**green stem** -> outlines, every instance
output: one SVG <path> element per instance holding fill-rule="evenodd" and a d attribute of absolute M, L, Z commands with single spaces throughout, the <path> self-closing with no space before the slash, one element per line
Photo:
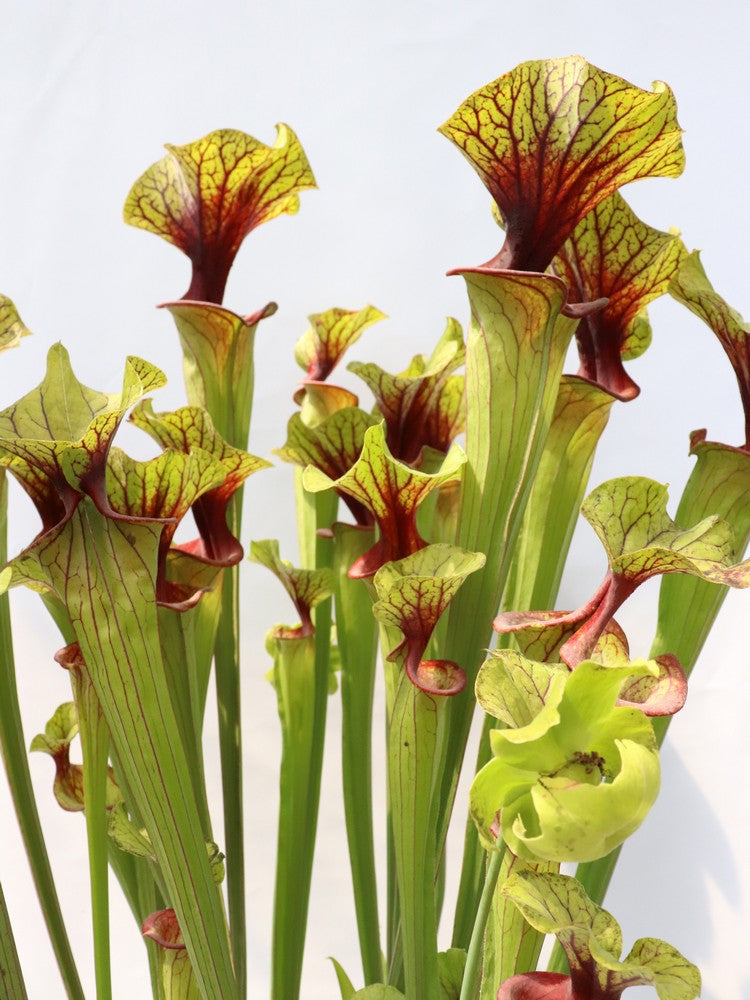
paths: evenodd
<path fill-rule="evenodd" d="M 0 725 L 0 747 L 17 818 L 43 915 L 67 995 L 74 1000 L 83 1000 L 84 996 L 66 930 L 50 866 L 29 772 L 26 742 L 23 733 L 16 683 L 8 593 L 0 595 Z M 4 565 L 7 559 L 7 482 L 4 472 L 0 472 L 0 565 Z"/>
<path fill-rule="evenodd" d="M 461 873 L 454 918 L 452 947 L 468 949 L 483 888 L 486 853 L 479 840 L 474 820 L 469 815 L 466 825 Z M 475 774 L 491 759 L 489 732 L 497 722 L 489 716 L 485 715 L 477 756 Z"/>
<path fill-rule="evenodd" d="M 367 588 L 362 581 L 347 578 L 348 567 L 372 545 L 373 531 L 339 523 L 334 526 L 335 607 L 337 637 L 341 661 L 342 734 L 342 763 L 345 818 L 361 956 L 366 985 L 383 982 L 385 974 L 381 952 L 374 845 L 372 798 L 372 717 L 378 633 L 371 609 L 371 599 Z"/>
<path fill-rule="evenodd" d="M 28 1000 L 10 921 L 1 885 L 0 886 L 0 984 L 2 984 L 2 995 L 5 1000 Z"/>
<path fill-rule="evenodd" d="M 228 910 L 231 935 L 232 956 L 238 983 L 238 997 L 242 1000 L 246 993 L 246 917 L 245 894 L 244 821 L 242 781 L 241 697 L 239 659 L 239 608 L 238 567 L 230 567 L 223 572 L 221 610 L 214 652 L 222 788 Z"/>
<path fill-rule="evenodd" d="M 106 799 L 109 735 L 94 689 L 84 668 L 73 666 L 70 670 L 79 726 L 83 764 L 83 785 L 89 864 L 93 933 L 95 975 L 97 1000 L 110 1000 L 112 994 L 111 977 L 108 869 L 109 845 L 107 803 Z"/>
<path fill-rule="evenodd" d="M 403 945 L 405 993 L 412 1000 L 435 1000 L 439 993 L 435 896 L 435 882 L 437 865 L 436 818 L 438 803 L 433 795 L 433 782 L 440 772 L 446 711 L 445 699 L 429 695 L 415 687 L 402 670 L 394 700 L 389 737 L 389 784 Z"/>
<path fill-rule="evenodd" d="M 488 864 L 484 887 L 477 912 L 467 953 L 467 958 L 459 1000 L 477 1000 L 481 982 L 484 935 L 505 851 L 505 845 L 498 842 L 498 849 L 492 852 Z"/>
<path fill-rule="evenodd" d="M 254 391 L 254 342 L 257 323 L 248 325 L 242 318 L 216 304 L 181 302 L 170 307 L 180 338 L 187 395 L 191 405 L 204 407 L 210 415 L 218 432 L 232 447 L 247 449 Z M 247 975 L 244 834 L 242 765 L 239 617 L 239 578 L 237 566 L 224 571 L 221 611 L 214 650 L 222 780 L 227 892 L 232 954 L 239 1000 L 246 996 Z M 239 538 L 243 490 L 238 490 L 230 506 L 227 519 L 230 530 Z"/>
<path fill-rule="evenodd" d="M 274 682 L 282 728 L 282 755 L 280 771 L 280 800 L 274 912 L 271 997 L 275 1000 L 295 1000 L 299 995 L 302 968 L 307 904 L 306 878 L 303 869 L 307 855 L 310 763 L 314 739 L 315 669 L 315 645 L 313 636 L 286 638 L 282 635 L 271 640 L 274 644 Z"/>
<path fill-rule="evenodd" d="M 461 766 L 475 707 L 473 684 L 491 635 L 492 620 L 497 612 L 511 562 L 511 556 L 552 417 L 564 357 L 576 323 L 559 314 L 566 298 L 563 284 L 548 276 L 479 271 L 465 273 L 472 310 L 467 346 L 466 379 L 467 398 L 466 465 L 463 481 L 457 544 L 470 551 L 481 551 L 488 557 L 484 568 L 467 579 L 450 607 L 447 637 L 439 656 L 457 663 L 467 672 L 467 689 L 451 700 L 448 757 L 443 777 L 438 835 L 442 842 L 446 837 Z"/>
<path fill-rule="evenodd" d="M 404 968 L 403 943 L 394 833 L 394 806 L 391 796 L 390 781 L 387 785 L 386 849 L 387 853 L 387 916 L 386 929 L 387 983 L 402 991 Z M 390 745 L 391 722 L 400 675 L 399 666 L 387 660 L 387 654 L 401 642 L 402 637 L 398 630 L 380 623 L 378 631 L 384 677 L 386 709 L 385 718 L 385 742 L 386 750 Z M 378 598 L 371 580 L 367 584 L 371 602 Z"/>
<path fill-rule="evenodd" d="M 393 811 L 389 803 L 387 819 L 387 924 L 386 928 L 387 940 L 387 968 L 386 983 L 402 991 L 404 980 L 404 963 L 400 905 L 398 889 L 398 878 L 396 860 L 396 850 L 393 831 Z"/>
<path fill-rule="evenodd" d="M 608 421 L 614 397 L 596 385 L 576 376 L 564 375 L 561 380 L 552 420 L 524 515 L 503 597 L 503 609 L 509 611 L 545 610 L 554 608 L 571 541 L 587 486 L 597 446 Z"/>
<path fill-rule="evenodd" d="M 166 675 L 172 703 L 188 761 L 195 797 L 200 810 L 203 834 L 206 839 L 212 839 L 212 830 L 207 798 L 203 760 L 201 726 L 203 712 L 198 700 L 194 646 L 190 620 L 185 618 L 193 611 L 180 613 L 168 608 L 159 607 L 158 611 L 160 639 Z"/>
<path fill-rule="evenodd" d="M 299 995 L 318 815 L 330 670 L 331 599 L 325 599 L 311 612 L 315 630 L 312 637 L 275 640 L 277 645 L 275 681 L 279 703 L 283 739 L 277 875 L 274 910 L 274 936 L 272 970 L 272 997 L 276 1000 L 295 1000 Z M 338 498 L 335 493 L 309 494 L 303 491 L 297 474 L 297 514 L 300 545 L 300 563 L 303 568 L 332 567 L 333 547 L 330 537 L 321 537 L 320 531 L 330 528 L 336 514 Z"/>

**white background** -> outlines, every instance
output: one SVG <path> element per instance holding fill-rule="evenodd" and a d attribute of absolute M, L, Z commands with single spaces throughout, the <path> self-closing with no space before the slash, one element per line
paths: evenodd
<path fill-rule="evenodd" d="M 236 127 L 272 143 L 275 121 L 286 121 L 298 132 L 321 189 L 303 194 L 300 216 L 276 220 L 252 234 L 239 256 L 227 290 L 226 305 L 246 314 L 273 298 L 281 309 L 258 333 L 256 404 L 250 450 L 265 456 L 283 442 L 298 372 L 291 353 L 310 312 L 374 303 L 391 318 L 368 331 L 351 356 L 400 371 L 414 352 L 432 350 L 447 314 L 468 318 L 462 281 L 443 277 L 448 268 L 485 261 L 499 246 L 485 190 L 461 155 L 434 130 L 470 92 L 526 59 L 575 53 L 646 88 L 655 78 L 669 81 L 678 98 L 688 164 L 682 179 L 640 182 L 625 193 L 640 215 L 657 228 L 680 227 L 688 246 L 704 248 L 703 262 L 718 288 L 740 311 L 747 310 L 747 14 L 741 4 L 633 0 L 622 4 L 469 2 L 404 3 L 321 0 L 315 4 L 213 2 L 37 2 L 4 10 L 0 91 L 0 291 L 12 296 L 35 336 L 1 358 L 0 405 L 6 405 L 41 379 L 46 349 L 59 338 L 70 349 L 79 377 L 96 388 L 117 389 L 126 353 L 140 354 L 167 370 L 171 382 L 156 401 L 160 410 L 183 403 L 178 346 L 169 316 L 152 306 L 183 294 L 189 283 L 188 261 L 166 243 L 120 223 L 121 206 L 133 180 L 161 154 L 161 142 L 185 143 L 217 127 Z M 663 757 L 664 792 L 649 818 L 625 850 L 607 903 L 623 925 L 626 950 L 637 936 L 663 936 L 702 967 L 707 1000 L 741 1000 L 750 996 L 747 760 L 749 595 L 733 594 L 694 674 L 688 706 L 674 724 Z M 591 485 L 615 475 L 644 474 L 670 483 L 675 501 L 689 472 L 688 431 L 707 425 L 711 439 L 740 444 L 743 424 L 731 369 L 706 328 L 670 301 L 653 305 L 654 345 L 628 369 L 643 389 L 640 399 L 614 409 Z M 267 997 L 277 796 L 278 723 L 262 640 L 266 628 L 292 615 L 282 593 L 258 567 L 244 566 L 244 712 L 252 996 Z M 333 700 L 302 997 L 306 1000 L 331 1000 L 338 994 L 327 956 L 333 954 L 360 981 L 339 788 L 338 703 Z M 0 871 L 32 1000 L 63 996 L 27 870 L 4 781 L 0 781 Z M 51 798 L 51 761 L 35 754 L 31 762 L 64 908 L 87 991 L 93 997 L 83 818 L 61 813 Z M 27 742 L 70 692 L 51 655 L 60 643 L 35 596 L 13 594 L 19 680 Z M 290 468 L 278 467 L 250 480 L 244 539 L 280 537 L 285 557 L 296 557 Z M 115 892 L 113 937 L 115 996 L 120 1000 L 149 996 L 145 955 L 134 923 Z M 572 608 L 591 595 L 604 570 L 603 555 L 585 524 L 577 534 L 559 605 Z M 655 622 L 656 584 L 640 591 L 622 618 L 638 655 L 648 651 Z M 36 516 L 14 491 L 10 550 L 20 549 L 37 531 Z"/>

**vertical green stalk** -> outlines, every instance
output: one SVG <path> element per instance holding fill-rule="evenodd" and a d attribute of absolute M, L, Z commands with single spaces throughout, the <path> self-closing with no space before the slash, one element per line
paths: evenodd
<path fill-rule="evenodd" d="M 190 404 L 205 407 L 219 433 L 232 447 L 247 449 L 254 391 L 254 344 L 256 328 L 262 314 L 249 322 L 221 306 L 210 303 L 179 302 L 169 306 L 177 327 L 182 348 L 185 385 Z M 221 608 L 214 649 L 222 783 L 228 908 L 233 961 L 240 1000 L 246 996 L 247 975 L 243 788 L 242 773 L 241 704 L 238 567 L 230 567 L 223 572 Z M 230 505 L 227 518 L 229 529 L 239 538 L 241 527 L 243 489 L 238 489 Z"/>
<path fill-rule="evenodd" d="M 386 948 L 387 968 L 386 983 L 403 990 L 403 940 L 401 932 L 401 919 L 394 833 L 394 807 L 389 779 L 386 790 L 387 796 L 386 836 L 387 894 Z M 380 650 L 383 663 L 386 708 L 385 719 L 385 751 L 389 753 L 391 725 L 395 700 L 401 673 L 397 665 L 387 660 L 387 653 L 398 645 L 402 638 L 398 630 L 381 622 L 378 629 Z M 378 598 L 371 580 L 367 584 L 372 602 Z"/>
<path fill-rule="evenodd" d="M 158 610 L 160 640 L 165 670 L 172 703 L 187 759 L 196 800 L 200 810 L 203 834 L 206 839 L 212 839 L 212 830 L 207 798 L 202 749 L 202 708 L 200 704 L 196 671 L 195 645 L 190 620 L 186 621 L 186 616 L 194 614 L 193 610 L 182 613 L 161 606 Z"/>
<path fill-rule="evenodd" d="M 435 1000 L 439 995 L 435 885 L 437 862 L 436 822 L 439 804 L 432 787 L 441 771 L 447 706 L 444 698 L 429 695 L 418 689 L 402 671 L 396 689 L 389 735 L 389 786 L 396 870 L 397 874 L 403 949 L 405 993 L 411 1000 Z"/>
<path fill-rule="evenodd" d="M 203 594 L 197 606 L 183 613 L 183 629 L 185 640 L 191 647 L 195 673 L 190 676 L 195 689 L 191 697 L 193 708 L 196 713 L 196 732 L 202 733 L 205 714 L 207 695 L 210 682 L 217 628 L 220 617 L 224 574 L 221 574 L 210 591 Z"/>
<path fill-rule="evenodd" d="M 467 689 L 451 700 L 447 762 L 442 781 L 442 803 L 438 834 L 442 843 L 446 835 L 462 761 L 474 710 L 473 683 L 490 638 L 492 620 L 497 613 L 518 531 L 552 418 L 562 367 L 575 322 L 561 316 L 566 294 L 564 285 L 551 276 L 482 270 L 465 273 L 472 313 L 468 334 L 466 372 L 467 414 L 466 442 L 467 464 L 464 473 L 457 544 L 464 549 L 486 553 L 486 567 L 473 575 L 461 589 L 450 608 L 447 639 L 439 655 L 460 665 L 467 673 Z"/>
<path fill-rule="evenodd" d="M 331 602 L 328 597 L 315 605 L 310 616 L 315 631 L 308 635 L 296 629 L 279 628 L 270 634 L 268 645 L 274 657 L 274 679 L 282 728 L 281 789 L 272 964 L 272 997 L 276 1000 L 295 1000 L 299 995 L 318 814 L 330 672 Z M 302 490 L 299 472 L 295 476 L 301 566 L 305 570 L 330 569 L 334 557 L 330 529 L 336 513 L 338 498 L 335 493 L 311 495 Z"/>
<path fill-rule="evenodd" d="M 371 609 L 371 599 L 367 586 L 360 580 L 350 580 L 346 574 L 352 563 L 373 544 L 373 530 L 337 523 L 334 527 L 335 609 L 337 637 L 341 664 L 342 734 L 342 761 L 344 808 L 361 957 L 366 985 L 383 982 L 385 978 L 380 941 L 374 844 L 372 800 L 372 716 L 378 635 Z"/>
<path fill-rule="evenodd" d="M 110 1000 L 112 994 L 111 975 L 108 877 L 109 844 L 107 803 L 106 799 L 109 735 L 96 694 L 84 666 L 74 665 L 69 667 L 79 727 L 83 764 L 83 793 L 86 823 L 91 895 L 95 975 L 97 1000 Z"/>
<path fill-rule="evenodd" d="M 43 914 L 65 989 L 72 1000 L 83 1000 L 83 992 L 68 938 L 54 883 L 35 800 L 29 771 L 26 744 L 22 729 L 16 682 L 8 594 L 3 592 L 0 596 L 0 714 L 0 747 L 20 829 Z M 4 471 L 0 469 L 0 566 L 7 562 L 7 481 Z"/>
<path fill-rule="evenodd" d="M 469 815 L 466 823 L 460 880 L 454 916 L 452 947 L 468 949 L 483 889 L 485 874 L 486 851 L 479 840 L 473 819 Z M 477 755 L 475 774 L 492 758 L 489 733 L 497 721 L 485 714 Z"/>
<path fill-rule="evenodd" d="M 27 1000 L 27 995 L 13 935 L 10 920 L 1 885 L 0 886 L 0 984 L 2 984 L 4 1000 Z"/>
<path fill-rule="evenodd" d="M 230 567 L 223 571 L 221 610 L 214 651 L 217 705 L 218 712 L 226 866 L 227 896 L 233 961 L 238 983 L 238 996 L 240 1000 L 246 995 L 246 932 L 243 784 L 242 776 L 241 692 L 239 654 L 239 586 L 238 567 Z M 235 512 L 241 503 L 241 495 L 235 495 L 229 511 Z M 236 524 L 237 519 L 234 515 L 231 519 Z M 229 525 L 234 534 L 236 527 Z"/>
<path fill-rule="evenodd" d="M 315 644 L 313 636 L 300 637 L 280 629 L 270 635 L 268 641 L 274 660 L 273 682 L 277 693 L 278 709 L 282 727 L 282 755 L 280 771 L 280 796 L 272 955 L 272 976 L 271 997 L 275 1000 L 295 1000 L 299 995 L 303 958 L 309 882 L 304 866 L 309 840 L 315 837 L 307 827 L 310 805 L 310 768 L 315 739 Z"/>
<path fill-rule="evenodd" d="M 467 952 L 467 958 L 459 1000 L 476 1000 L 479 994 L 482 972 L 484 939 L 486 927 L 505 852 L 504 844 L 496 851 L 492 852 L 488 860 L 485 880 Z"/>
<path fill-rule="evenodd" d="M 561 380 L 547 439 L 529 497 L 517 543 L 514 549 L 512 565 L 503 596 L 503 609 L 509 611 L 546 610 L 554 607 L 581 503 L 585 495 L 597 445 L 606 426 L 615 397 L 598 386 L 576 376 L 564 375 Z"/>
<path fill-rule="evenodd" d="M 312 612 L 312 620 L 315 628 L 314 637 L 315 658 L 313 739 L 309 759 L 309 768 L 305 852 L 303 856 L 303 880 L 305 904 L 300 913 L 302 925 L 302 941 L 304 945 L 318 818 L 328 700 L 330 692 L 332 602 L 329 598 L 316 605 Z M 332 569 L 334 552 L 332 539 L 325 533 L 330 531 L 338 510 L 338 495 L 333 491 L 315 494 L 312 498 L 312 505 L 306 508 L 311 520 L 307 534 L 307 543 L 300 551 L 301 560 L 310 557 L 305 550 L 312 553 L 309 568 Z M 303 531 L 302 518 L 298 524 Z"/>

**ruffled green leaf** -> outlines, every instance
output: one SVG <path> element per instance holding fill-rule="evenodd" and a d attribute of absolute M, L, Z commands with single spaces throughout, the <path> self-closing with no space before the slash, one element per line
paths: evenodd
<path fill-rule="evenodd" d="M 60 705 L 46 725 L 44 733 L 35 736 L 30 745 L 30 751 L 47 753 L 53 758 L 55 765 L 55 776 L 53 786 L 53 792 L 58 803 L 67 812 L 82 812 L 85 808 L 83 766 L 70 761 L 70 745 L 79 732 L 78 720 L 75 703 L 69 702 Z M 111 809 L 122 802 L 122 794 L 116 782 L 112 768 L 107 766 L 105 800 L 106 808 Z"/>
<path fill-rule="evenodd" d="M 531 925 L 541 932 L 555 934 L 566 952 L 570 966 L 569 992 L 559 994 L 574 1000 L 582 1000 L 595 995 L 605 1000 L 617 1000 L 628 986 L 651 985 L 661 1000 L 694 1000 L 700 995 L 701 983 L 699 970 L 668 943 L 652 938 L 638 939 L 626 958 L 621 961 L 622 937 L 619 925 L 609 913 L 594 904 L 577 881 L 567 876 L 523 871 L 512 874 L 501 890 L 520 910 Z M 534 993 L 500 992 L 499 997 L 534 998 Z"/>
<path fill-rule="evenodd" d="M 369 428 L 365 433 L 362 451 L 356 463 L 344 474 L 334 480 L 319 469 L 308 465 L 303 474 L 303 486 L 313 493 L 333 487 L 358 501 L 374 516 L 380 530 L 379 541 L 352 565 L 350 574 L 353 578 L 372 576 L 384 563 L 406 557 L 424 547 L 426 543 L 417 530 L 416 515 L 419 505 L 432 490 L 448 482 L 458 480 L 465 456 L 459 445 L 453 445 L 439 471 L 433 474 L 422 473 L 394 459 L 386 444 L 384 423 Z"/>
<path fill-rule="evenodd" d="M 366 328 L 387 317 L 374 306 L 368 305 L 360 310 L 346 310 L 339 308 L 333 308 L 321 313 L 308 316 L 310 326 L 296 344 L 294 354 L 296 361 L 306 373 L 309 380 L 324 381 L 340 361 L 347 349 L 357 341 Z"/>
<path fill-rule="evenodd" d="M 377 418 L 356 407 L 347 407 L 335 410 L 312 425 L 308 423 L 303 412 L 294 414 L 289 421 L 287 428 L 287 439 L 283 447 L 273 452 L 285 461 L 297 465 L 314 467 L 331 480 L 339 480 L 354 466 L 362 453 L 366 431 L 377 423 Z M 372 523 L 372 515 L 359 499 L 344 491 L 339 491 L 358 524 Z"/>
<path fill-rule="evenodd" d="M 540 712 L 525 727 L 491 731 L 493 758 L 478 774 L 471 788 L 471 811 L 484 843 L 492 850 L 496 841 L 495 823 L 498 812 L 504 840 L 515 854 L 523 858 L 556 861 L 588 860 L 605 855 L 637 829 L 655 800 L 659 785 L 659 765 L 653 728 L 641 711 L 615 706 L 623 681 L 632 673 L 651 671 L 649 666 L 614 668 L 584 662 L 563 681 L 553 681 Z"/>
<path fill-rule="evenodd" d="M 127 358 L 122 392 L 111 395 L 97 392 L 81 384 L 72 371 L 67 351 L 59 343 L 49 350 L 45 377 L 40 385 L 0 414 L 0 461 L 20 482 L 35 504 L 42 520 L 43 530 L 48 530 L 69 515 L 76 503 L 75 490 L 90 490 L 98 506 L 107 506 L 103 490 L 105 464 L 112 439 L 128 408 L 146 393 L 164 385 L 165 377 L 160 370 L 139 358 Z"/>
<path fill-rule="evenodd" d="M 109 835 L 117 846 L 123 851 L 134 856 L 145 858 L 155 863 L 157 859 L 147 831 L 143 828 L 139 828 L 130 820 L 123 804 L 114 807 L 110 814 L 108 826 Z"/>
<path fill-rule="evenodd" d="M 668 493 L 665 486 L 655 481 L 639 477 L 626 477 L 606 482 L 590 493 L 581 509 L 582 515 L 589 521 L 605 547 L 612 572 L 630 581 L 639 583 L 655 575 L 673 572 L 688 573 L 711 581 L 740 587 L 750 585 L 750 565 L 740 564 L 732 566 L 733 540 L 731 526 L 715 517 L 706 518 L 693 527 L 683 530 L 674 523 L 666 512 Z"/>
<path fill-rule="evenodd" d="M 543 272 L 582 218 L 613 191 L 627 183 L 647 176 L 679 176 L 685 163 L 674 97 L 665 83 L 655 83 L 653 92 L 644 91 L 613 75 L 598 69 L 576 55 L 567 58 L 526 62 L 472 94 L 440 129 L 465 154 L 496 202 L 507 230 L 505 245 L 491 264 L 496 267 Z"/>
<path fill-rule="evenodd" d="M 707 324 L 717 337 L 728 357 L 736 375 L 745 417 L 745 448 L 750 448 L 750 326 L 714 289 L 707 277 L 700 260 L 699 254 L 696 250 L 683 260 L 678 272 L 670 283 L 669 293 Z"/>
<path fill-rule="evenodd" d="M 88 431 L 94 418 L 105 415 L 119 416 L 145 394 L 161 387 L 166 383 L 166 377 L 158 368 L 139 358 L 127 357 L 122 392 L 108 395 L 86 387 L 74 375 L 67 350 L 59 343 L 52 346 L 48 352 L 45 378 L 40 384 L 15 403 L 0 413 L 0 436 L 4 439 L 28 438 L 43 441 L 73 442 L 79 439 Z"/>
<path fill-rule="evenodd" d="M 172 412 L 154 412 L 151 400 L 143 400 L 133 411 L 130 418 L 134 424 L 147 432 L 165 449 L 172 448 L 187 455 L 196 448 L 211 455 L 222 465 L 226 474 L 222 484 L 221 496 L 228 497 L 252 474 L 262 469 L 270 467 L 270 462 L 229 445 L 217 431 L 209 414 L 199 407 L 187 406 Z"/>
<path fill-rule="evenodd" d="M 304 467 L 309 465 L 319 470 L 332 479 L 339 479 L 355 464 L 362 451 L 366 431 L 377 423 L 377 418 L 356 407 L 347 407 L 336 411 L 314 427 L 305 424 L 299 412 L 293 415 L 288 423 L 286 444 L 273 452 L 285 461 Z"/>
<path fill-rule="evenodd" d="M 298 633 L 299 637 L 310 636 L 314 630 L 310 611 L 333 593 L 334 585 L 333 571 L 327 568 L 311 569 L 297 569 L 289 562 L 280 558 L 278 540 L 264 540 L 251 543 L 248 559 L 267 568 L 275 575 L 289 595 L 297 610 L 302 624 Z"/>
<path fill-rule="evenodd" d="M 578 375 L 597 383 L 618 399 L 633 399 L 640 390 L 623 368 L 622 359 L 637 357 L 647 348 L 651 330 L 644 310 L 649 303 L 665 293 L 687 251 L 677 235 L 656 230 L 642 222 L 632 211 L 620 194 L 615 192 L 584 216 L 554 261 L 554 270 L 568 284 L 570 298 L 588 302 L 608 298 L 606 306 L 582 319 L 576 331 L 576 337 L 581 365 Z"/>
<path fill-rule="evenodd" d="M 478 703 L 485 712 L 512 728 L 519 728 L 529 725 L 550 698 L 556 698 L 553 688 L 557 685 L 564 685 L 569 669 L 561 664 L 534 662 L 517 652 L 509 650 L 494 650 L 480 669 L 476 679 L 475 691 Z"/>
<path fill-rule="evenodd" d="M 556 661 L 567 639 L 576 631 L 577 624 L 568 622 L 555 627 L 553 613 L 531 612 L 527 613 L 505 613 L 496 620 L 503 623 L 497 630 L 514 636 L 522 654 L 507 650 L 494 650 L 479 672 L 476 684 L 477 699 L 487 713 L 514 728 L 528 724 L 541 708 L 549 696 L 551 686 L 567 673 L 567 667 Z M 673 715 L 683 707 L 687 696 L 687 678 L 679 661 L 674 655 L 664 654 L 648 660 L 630 661 L 627 638 L 617 623 L 611 620 L 598 640 L 590 658 L 594 662 L 610 667 L 633 667 L 634 673 L 623 682 L 617 704 L 640 708 L 649 717 Z M 644 674 L 640 668 L 648 665 L 648 672 Z"/>
<path fill-rule="evenodd" d="M 184 407 L 172 412 L 154 413 L 150 400 L 144 400 L 132 413 L 131 420 L 154 437 L 164 448 L 173 449 L 184 454 L 201 453 L 212 458 L 223 470 L 223 478 L 217 474 L 215 483 L 200 490 L 191 503 L 194 517 L 199 530 L 202 544 L 200 554 L 205 558 L 224 565 L 238 560 L 242 555 L 242 549 L 227 523 L 228 508 L 233 496 L 249 476 L 260 470 L 271 467 L 269 462 L 230 445 L 219 434 L 207 412 L 197 407 Z"/>
<path fill-rule="evenodd" d="M 428 546 L 401 560 L 385 564 L 375 575 L 374 584 L 379 599 L 373 606 L 373 614 L 378 621 L 401 631 L 404 637 L 402 643 L 388 654 L 388 659 L 393 660 L 403 651 L 405 667 L 412 682 L 427 693 L 448 695 L 458 693 L 465 686 L 465 674 L 458 665 L 444 661 L 423 661 L 423 656 L 437 622 L 468 575 L 480 569 L 486 561 L 482 553 L 470 553 L 445 543 Z"/>
<path fill-rule="evenodd" d="M 440 984 L 440 1000 L 460 1000 L 460 996 L 466 959 L 466 953 L 463 949 L 451 948 L 438 954 L 438 968 Z"/>
<path fill-rule="evenodd" d="M 201 495 L 223 483 L 225 476 L 224 469 L 209 453 L 196 448 L 188 455 L 171 450 L 163 452 L 153 459 L 143 462 L 136 461 L 118 448 L 111 448 L 106 469 L 106 482 L 107 498 L 114 512 L 129 518 L 144 518 L 169 520 L 162 531 L 162 546 L 168 547 L 178 524 Z"/>
<path fill-rule="evenodd" d="M 61 749 L 68 747 L 78 733 L 78 720 L 74 702 L 68 702 L 59 706 L 46 725 L 44 733 L 36 735 L 31 742 L 30 751 L 35 752 L 39 751 L 54 755 Z"/>
<path fill-rule="evenodd" d="M 18 346 L 20 340 L 31 333 L 22 321 L 12 300 L 6 296 L 0 294 L 0 352 L 7 349 Z"/>
<path fill-rule="evenodd" d="M 658 574 L 684 573 L 712 583 L 742 588 L 750 586 L 750 561 L 732 564 L 734 547 L 733 532 L 729 524 L 714 516 L 705 518 L 691 528 L 683 529 L 677 526 L 666 512 L 668 493 L 664 485 L 642 477 L 626 477 L 606 482 L 593 491 L 582 504 L 581 511 L 603 543 L 609 562 L 609 568 L 603 583 L 589 602 L 575 612 L 525 613 L 498 616 L 495 625 L 498 631 L 514 630 L 535 618 L 542 625 L 556 629 L 575 625 L 576 629 L 560 649 L 560 658 L 572 667 L 590 655 L 605 627 L 622 604 L 641 583 Z"/>
<path fill-rule="evenodd" d="M 317 186 L 300 141 L 288 126 L 279 124 L 274 146 L 267 146 L 246 133 L 229 129 L 218 130 L 184 146 L 167 145 L 167 155 L 147 169 L 134 184 L 124 206 L 124 222 L 158 235 L 182 250 L 190 259 L 193 266 L 192 280 L 185 299 L 221 303 L 227 278 L 236 254 L 246 235 L 259 225 L 279 215 L 297 213 L 299 206 L 299 191 Z"/>
<path fill-rule="evenodd" d="M 430 358 L 420 355 L 415 356 L 405 371 L 397 375 L 391 375 L 375 364 L 351 363 L 348 367 L 366 383 L 375 397 L 377 406 L 386 423 L 388 446 L 394 456 L 407 463 L 417 462 L 424 447 L 445 453 L 457 435 L 463 431 L 465 422 L 464 378 L 451 373 L 465 363 L 465 348 L 461 326 L 455 319 L 448 318 L 445 331 Z"/>

